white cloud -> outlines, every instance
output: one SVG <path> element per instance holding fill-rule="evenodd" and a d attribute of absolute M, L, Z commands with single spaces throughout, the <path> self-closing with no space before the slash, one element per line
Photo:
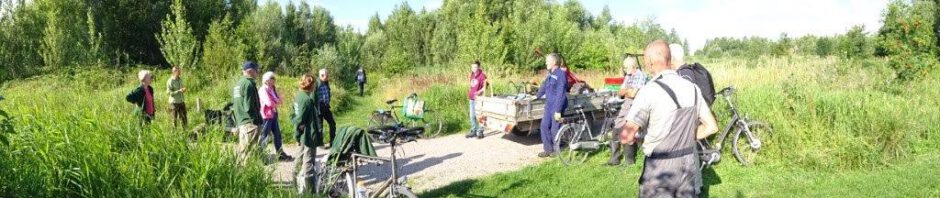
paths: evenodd
<path fill-rule="evenodd" d="M 348 25 L 353 27 L 352 28 L 356 31 L 361 33 L 365 33 L 368 28 L 368 20 L 366 19 L 336 19 L 334 23 L 341 28 L 346 28 L 344 27 Z"/>
<path fill-rule="evenodd" d="M 700 7 L 688 9 L 681 9 L 675 6 L 674 2 L 660 4 L 664 9 L 657 13 L 657 20 L 666 28 L 675 28 L 678 33 L 689 40 L 691 49 L 698 49 L 702 47 L 707 39 L 728 36 L 733 37 L 758 36 L 777 39 L 781 33 L 786 32 L 791 37 L 797 37 L 809 34 L 820 35 L 831 35 L 844 33 L 849 27 L 862 23 L 870 33 L 881 27 L 880 14 L 886 4 L 886 0 L 856 1 L 829 1 L 807 0 L 776 1 L 730 0 L 708 0 Z"/>
<path fill-rule="evenodd" d="M 424 3 L 423 7 L 428 10 L 426 11 L 431 11 L 439 9 L 442 5 L 443 4 L 443 0 L 430 0 Z"/>

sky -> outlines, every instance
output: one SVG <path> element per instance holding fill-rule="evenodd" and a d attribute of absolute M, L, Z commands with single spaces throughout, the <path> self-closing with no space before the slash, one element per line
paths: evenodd
<path fill-rule="evenodd" d="M 785 32 L 792 38 L 809 34 L 818 35 L 831 35 L 844 33 L 853 25 L 864 25 L 867 32 L 872 33 L 882 26 L 880 19 L 888 0 L 792 0 L 786 1 L 770 0 L 588 0 L 579 0 L 592 15 L 599 13 L 606 4 L 610 7 L 611 13 L 616 21 L 628 24 L 651 18 L 668 30 L 675 29 L 680 36 L 687 39 L 692 50 L 700 49 L 708 39 L 719 37 L 733 37 L 758 36 L 775 39 Z M 307 1 L 307 3 L 322 6 L 331 12 L 337 25 L 349 25 L 362 32 L 366 31 L 369 18 L 377 13 L 384 20 L 399 3 L 406 2 L 415 10 L 426 9 L 430 11 L 441 7 L 443 0 L 267 0 L 276 1 L 284 5 L 289 2 Z"/>

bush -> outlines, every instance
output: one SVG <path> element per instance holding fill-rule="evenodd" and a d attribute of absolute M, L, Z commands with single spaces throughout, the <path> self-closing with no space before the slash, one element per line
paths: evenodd
<path fill-rule="evenodd" d="M 897 78 L 902 82 L 926 77 L 929 72 L 937 67 L 937 55 L 940 50 L 937 45 L 937 36 L 934 30 L 936 23 L 936 15 L 937 9 L 934 1 L 918 0 L 909 5 L 906 1 L 894 1 L 890 3 L 884 14 L 884 24 L 878 34 L 879 54 L 887 56 L 891 60 L 888 65 L 895 70 Z"/>

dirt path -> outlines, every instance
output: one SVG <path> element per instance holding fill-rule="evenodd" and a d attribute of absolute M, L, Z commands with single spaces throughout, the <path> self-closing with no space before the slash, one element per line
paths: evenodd
<path fill-rule="evenodd" d="M 407 176 L 409 184 L 415 192 L 422 192 L 444 186 L 453 182 L 468 179 L 477 178 L 496 173 L 517 170 L 525 166 L 531 165 L 544 161 L 535 155 L 542 150 L 541 144 L 537 137 L 520 137 L 509 134 L 500 133 L 496 134 L 492 133 L 481 139 L 466 139 L 463 134 L 453 135 L 430 139 L 420 139 L 416 142 L 407 143 L 401 146 L 398 153 L 400 167 L 399 174 Z M 361 167 L 359 175 L 365 180 L 367 185 L 374 185 L 388 178 L 390 174 L 389 165 L 368 165 Z M 268 166 L 275 171 L 273 177 L 276 183 L 290 183 L 294 163 L 282 161 Z M 379 156 L 388 157 L 391 151 L 386 144 L 375 144 Z M 295 156 L 299 147 L 295 144 L 285 145 L 285 151 Z M 318 149 L 317 153 L 319 158 L 326 154 L 326 150 Z"/>

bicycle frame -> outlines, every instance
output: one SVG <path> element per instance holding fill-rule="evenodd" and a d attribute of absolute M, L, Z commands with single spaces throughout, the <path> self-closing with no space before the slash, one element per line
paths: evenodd
<path fill-rule="evenodd" d="M 391 194 L 395 194 L 396 188 L 400 186 L 398 172 L 398 167 L 396 153 L 398 145 L 398 136 L 396 133 L 391 139 L 390 145 L 391 157 L 389 158 L 369 156 L 357 154 L 352 154 L 351 162 L 353 163 L 352 168 L 352 184 L 348 184 L 352 193 L 358 192 L 356 185 L 359 179 L 355 177 L 358 175 L 358 163 L 360 160 L 367 161 L 382 161 L 391 163 L 391 175 L 371 197 L 378 197 L 385 192 Z"/>

